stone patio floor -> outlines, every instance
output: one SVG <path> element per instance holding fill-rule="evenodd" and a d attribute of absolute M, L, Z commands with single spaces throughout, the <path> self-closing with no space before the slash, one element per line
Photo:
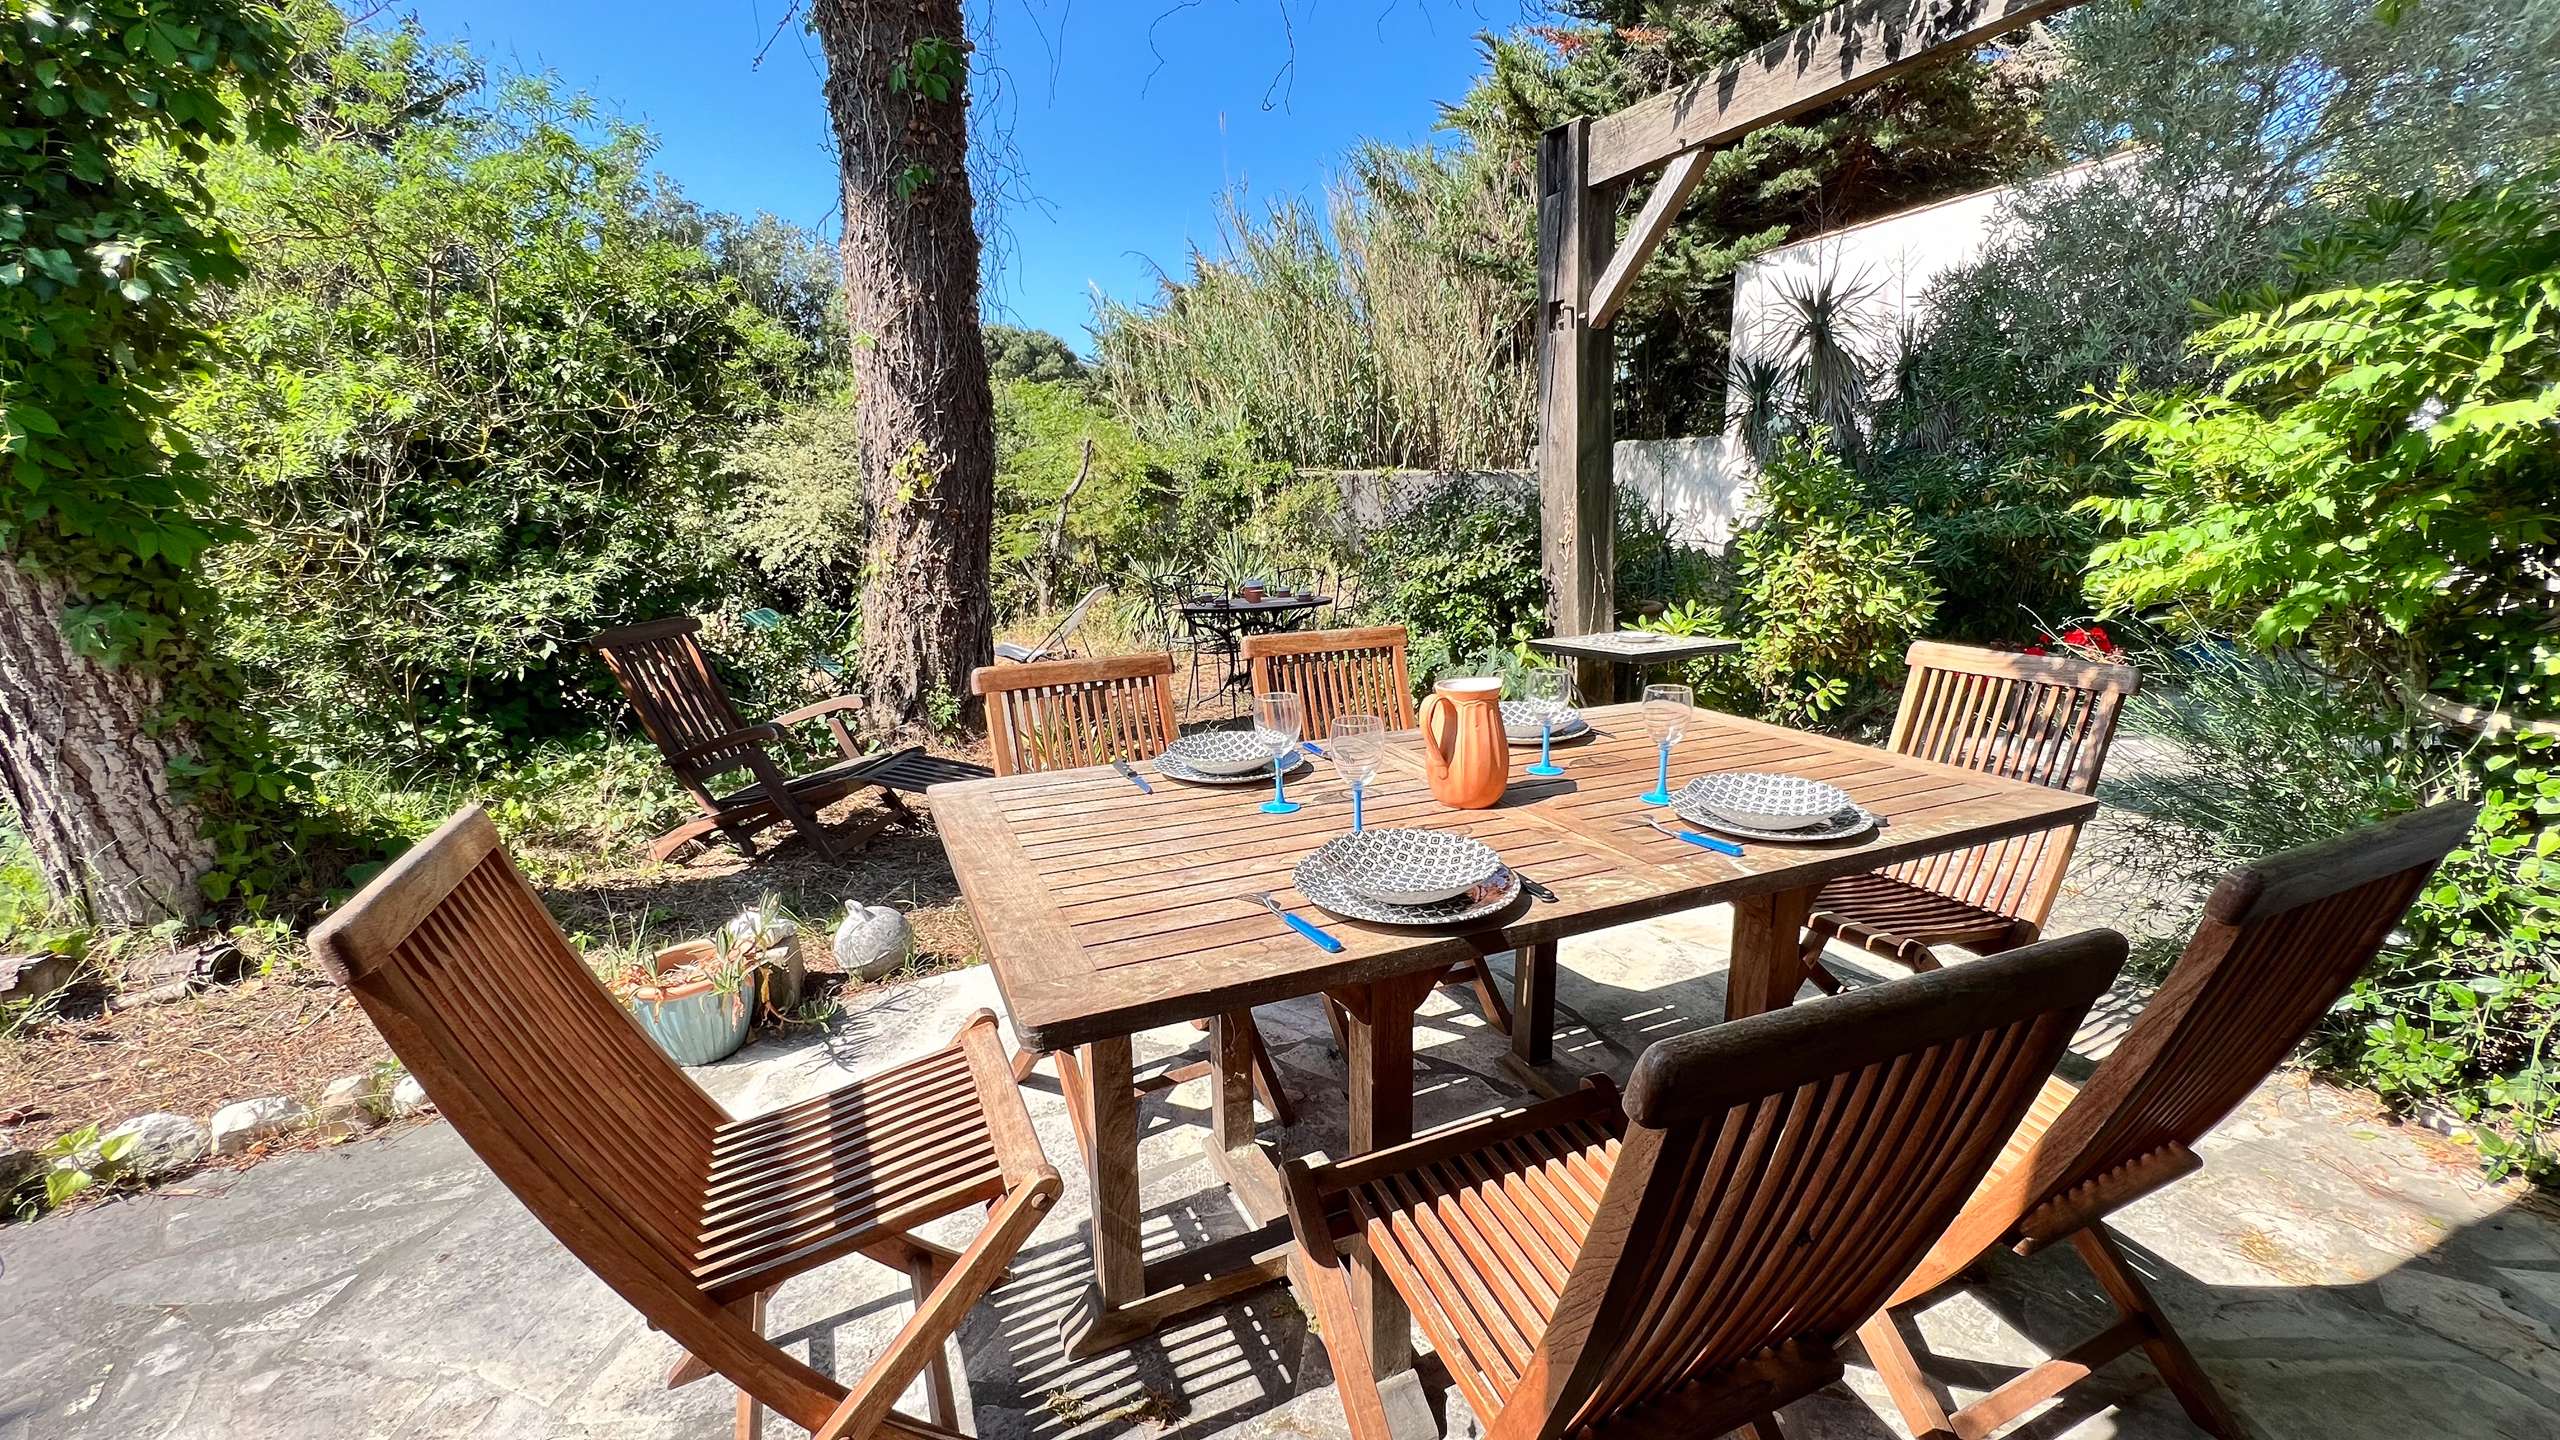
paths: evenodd
<path fill-rule="evenodd" d="M 0 1440 L 160 1437 L 249 1440 L 499 1436 L 570 1440 L 727 1435 L 731 1392 L 715 1380 L 672 1393 L 660 1387 L 676 1350 L 568 1257 L 442 1124 L 228 1172 L 0 1232 Z M 2286 1074 L 2265 1087 L 2206 1144 L 2207 1168 L 2119 1217 L 2139 1262 L 2209 1369 L 2264 1440 L 2560 1437 L 2560 1209 L 2518 1187 L 2485 1184 L 2469 1151 L 2382 1120 L 2362 1099 Z M 1071 1366 L 1052 1339 L 1084 1276 L 1082 1178 L 1053 1079 L 1035 1079 L 1030 1104 L 1068 1194 L 962 1334 L 964 1424 L 981 1437 L 1334 1436 L 1344 1431 L 1321 1346 L 1284 1286 L 1193 1316 L 1126 1350 Z M 1643 1045 L 1719 1016 L 1726 922 L 1715 910 L 1567 943 L 1561 1057 L 1623 1078 Z M 822 1039 L 756 1046 L 701 1078 L 739 1113 L 770 1107 L 943 1042 L 978 1005 L 1001 1007 L 985 970 L 867 993 Z M 1982 1286 L 1940 1302 L 1921 1322 L 1938 1373 L 1966 1396 L 2104 1324 L 2103 1300 L 2065 1253 L 1998 1264 Z M 1141 1109 L 1150 1250 L 1243 1229 L 1202 1159 L 1206 1081 L 1155 1093 Z M 903 1317 L 903 1282 L 856 1258 L 784 1287 L 773 1309 L 773 1331 L 821 1370 L 853 1374 Z M 1501 1107 L 1520 1095 L 1470 997 L 1444 989 L 1426 1007 L 1418 1040 L 1418 1123 L 1426 1126 Z M 2086 1393 L 2015 1431 L 2031 1440 L 2195 1434 L 2139 1360 L 2124 1360 Z M 1264 1009 L 1260 1019 L 1307 1114 L 1284 1144 L 1340 1151 L 1341 1073 L 1316 1007 L 1302 1002 Z M 1880 1387 L 1854 1355 L 1847 1381 L 1783 1414 L 1789 1437 L 1853 1440 L 1902 1434 Z M 1142 1038 L 1141 1064 L 1198 1043 L 1184 1026 Z M 2129 1011 L 2118 1003 L 2094 1019 L 2078 1050 L 2099 1053 Z M 1463 1403 L 1450 1403 L 1452 1433 L 1473 1431 Z"/>

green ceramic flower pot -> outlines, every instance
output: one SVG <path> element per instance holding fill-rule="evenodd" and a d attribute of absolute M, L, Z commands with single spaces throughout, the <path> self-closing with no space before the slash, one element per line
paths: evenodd
<path fill-rule="evenodd" d="M 644 985 L 633 989 L 630 1002 L 634 1017 L 662 1050 L 679 1065 L 696 1066 L 723 1060 L 742 1046 L 749 1031 L 752 1008 L 743 989 L 722 995 L 706 978 L 659 986 Z M 707 965 L 716 958 L 715 948 L 707 941 L 695 941 L 665 949 L 651 958 L 651 972 L 661 974 L 688 964 Z"/>

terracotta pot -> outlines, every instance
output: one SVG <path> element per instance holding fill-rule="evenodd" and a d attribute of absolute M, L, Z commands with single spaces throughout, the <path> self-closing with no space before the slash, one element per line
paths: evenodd
<path fill-rule="evenodd" d="M 640 1026 L 679 1065 L 704 1065 L 726 1058 L 744 1043 L 752 1017 L 746 991 L 722 995 L 708 979 L 693 979 L 665 985 L 643 985 L 633 988 L 630 1007 Z M 693 941 L 664 949 L 652 957 L 648 967 L 655 975 L 687 965 L 708 965 L 717 959 L 717 949 L 708 941 Z"/>
<path fill-rule="evenodd" d="M 1435 796 L 1444 804 L 1461 809 L 1488 808 L 1498 802 L 1506 790 L 1509 771 L 1508 743 L 1499 711 L 1502 682 L 1497 678 L 1460 678 L 1440 682 L 1424 701 L 1418 716 L 1428 782 Z"/>
<path fill-rule="evenodd" d="M 1265 598 L 1265 587 L 1260 584 L 1249 583 L 1241 587 L 1238 592 L 1241 598 L 1249 602 L 1258 602 Z"/>

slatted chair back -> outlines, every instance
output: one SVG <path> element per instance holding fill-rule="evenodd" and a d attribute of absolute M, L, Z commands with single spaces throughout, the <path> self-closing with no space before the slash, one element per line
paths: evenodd
<path fill-rule="evenodd" d="M 2470 831 L 2478 807 L 2449 802 L 2268 858 L 2230 873 L 2207 899 L 2203 921 L 2169 977 L 2079 1092 L 2037 1139 L 2031 1156 L 1998 1172 L 1940 1252 L 2000 1244 L 2024 1224 L 2030 1237 L 2055 1238 L 2197 1166 L 2192 1148 L 2290 1055 L 2381 948 L 2439 862 Z"/>
<path fill-rule="evenodd" d="M 656 1047 L 572 950 L 504 849 L 484 809 L 475 806 L 448 821 L 314 931 L 310 947 L 329 974 L 348 987 L 429 1097 L 496 1174 L 563 1244 L 647 1314 L 694 1288 L 689 1271 L 715 1130 L 726 1114 Z"/>
<path fill-rule="evenodd" d="M 1894 752 L 2085 795 L 2095 790 L 2125 699 L 2137 689 L 2138 674 L 2132 667 L 2063 656 L 2029 656 L 1923 641 L 1908 651 L 1909 678 L 1887 745 Z M 1903 862 L 1883 874 L 2039 926 L 2045 921 L 2076 843 L 2078 826 L 2029 834 Z"/>
<path fill-rule="evenodd" d="M 739 756 L 707 755 L 676 765 L 676 758 L 722 736 L 735 734 L 747 728 L 710 666 L 699 641 L 700 621 L 691 617 L 678 617 L 602 631 L 586 642 L 613 674 L 651 739 L 687 783 L 737 765 L 749 743 L 741 741 Z"/>
<path fill-rule="evenodd" d="M 1399 625 L 1340 630 L 1260 634 L 1244 637 L 1241 648 L 1255 693 L 1291 692 L 1300 695 L 1305 736 L 1320 740 L 1329 735 L 1334 717 L 1346 714 L 1373 714 L 1383 717 L 1390 729 L 1410 728 L 1415 722 L 1415 708 L 1407 667 L 1407 630 Z"/>
<path fill-rule="evenodd" d="M 2098 930 L 1655 1044 L 1638 1063 L 1625 1097 L 1628 1126 L 1592 1223 L 1535 1357 L 1492 1432 L 1493 1440 L 1558 1437 L 1668 1399 L 1694 1381 L 1700 1394 L 1731 1396 L 1760 1371 L 1780 1392 L 1752 1409 L 1771 1410 L 1839 1373 L 1833 1344 L 1865 1320 L 1944 1228 L 2014 1129 L 2093 1000 L 2115 974 L 2126 952 L 2121 936 Z"/>
<path fill-rule="evenodd" d="M 1154 758 L 1178 736 L 1171 685 L 1172 660 L 1163 653 L 979 667 L 971 676 L 972 693 L 985 697 L 994 772 L 1000 776 Z"/>

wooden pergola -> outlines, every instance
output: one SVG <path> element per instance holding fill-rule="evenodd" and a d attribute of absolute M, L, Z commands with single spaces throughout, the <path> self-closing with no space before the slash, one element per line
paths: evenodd
<path fill-rule="evenodd" d="M 1612 424 L 1613 352 L 1609 328 L 1635 280 L 1704 174 L 1710 154 L 1760 128 L 1847 98 L 1903 73 L 1965 52 L 2005 32 L 2070 8 L 2081 0 L 1860 0 L 1827 13 L 1714 74 L 1606 116 L 1577 118 L 1545 132 L 1539 158 L 1541 351 L 1540 436 L 1536 460 L 1543 516 L 1543 564 L 1552 634 L 1573 636 L 1614 629 Z M 1656 169 L 1662 172 L 1620 239 L 1616 221 L 1624 188 Z"/>

